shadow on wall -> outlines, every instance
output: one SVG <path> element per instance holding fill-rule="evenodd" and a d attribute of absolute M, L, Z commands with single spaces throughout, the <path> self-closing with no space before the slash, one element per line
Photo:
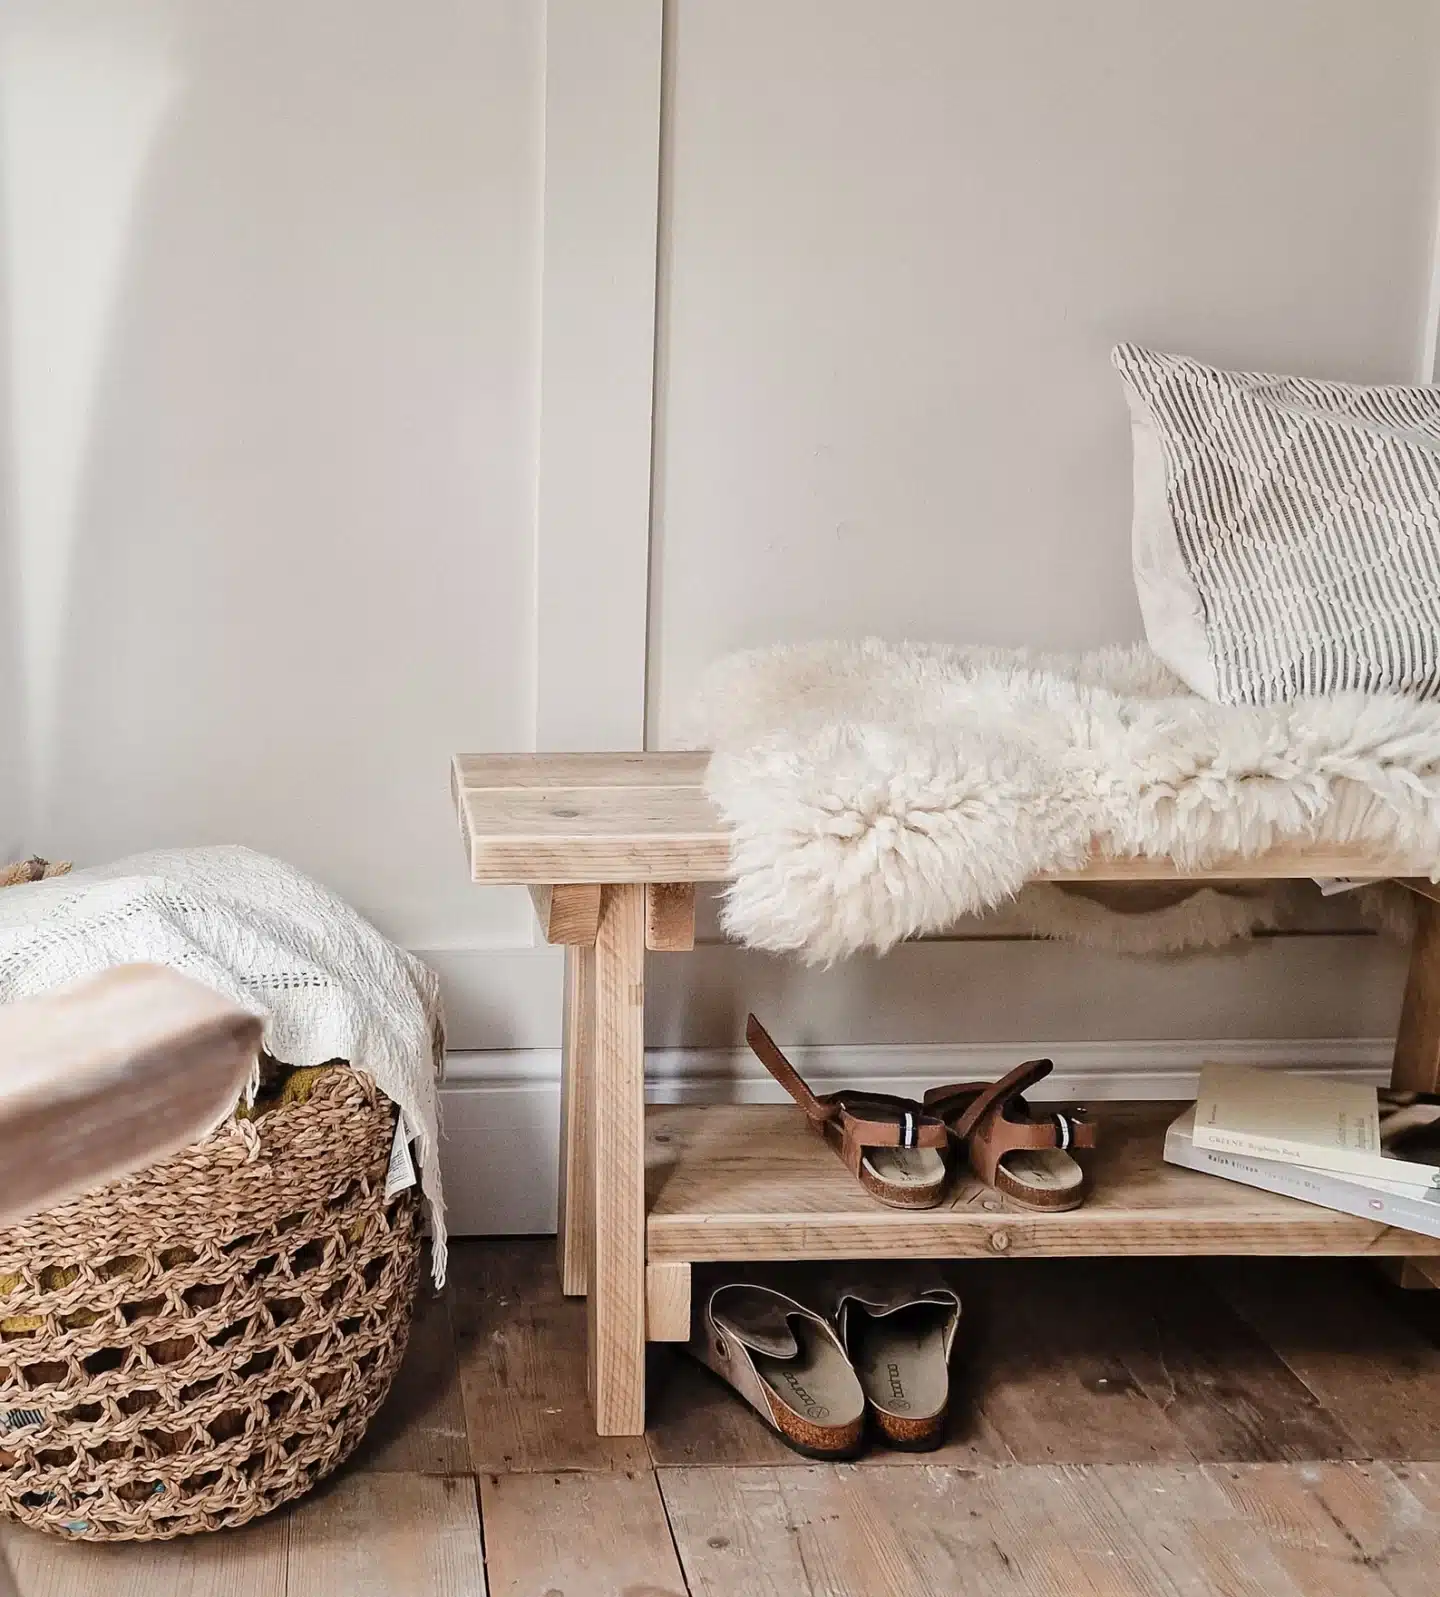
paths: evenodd
<path fill-rule="evenodd" d="M 0 840 L 85 861 L 143 847 L 236 840 L 288 856 L 361 904 L 402 902 L 404 880 L 453 865 L 443 772 L 462 695 L 444 647 L 484 571 L 497 583 L 494 653 L 522 670 L 529 617 L 509 599 L 531 561 L 527 524 L 516 529 L 510 509 L 530 500 L 528 327 L 521 329 L 531 263 L 515 218 L 534 205 L 522 90 L 503 105 L 466 75 L 527 64 L 536 29 L 522 4 L 424 8 L 319 0 L 298 7 L 189 4 L 179 0 L 13 0 L 0 15 L 0 166 L 6 489 L 0 543 L 6 610 L 0 648 L 0 738 L 24 757 L 4 760 Z M 476 689 L 523 708 L 525 685 L 492 672 L 477 645 Z M 376 859 L 375 831 L 421 833 L 407 862 Z M 364 796 L 348 830 L 332 825 L 345 788 Z M 505 741 L 480 715 L 476 736 Z"/>
<path fill-rule="evenodd" d="M 5 715 L 14 753 L 7 818 L 15 832 L 32 828 L 53 800 L 59 773 L 65 643 L 82 526 L 82 496 L 100 392 L 141 181 L 172 107 L 177 87 L 170 42 L 87 29 L 82 35 L 63 14 L 55 27 L 12 16 L 0 44 L 0 193 L 3 197 L 6 314 L 4 319 L 6 508 L 4 554 L 8 606 Z"/>

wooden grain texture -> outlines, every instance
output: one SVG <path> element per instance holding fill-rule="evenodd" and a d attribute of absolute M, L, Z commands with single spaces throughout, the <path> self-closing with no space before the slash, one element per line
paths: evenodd
<path fill-rule="evenodd" d="M 866 1597 L 897 1592 L 972 1597 L 1291 1597 L 1432 1597 L 1440 1564 L 1431 1468 L 1413 1466 L 1395 1473 L 1380 1465 L 1275 1463 L 1255 1465 L 1014 1466 L 963 1471 L 934 1468 L 662 1469 L 660 1481 L 677 1547 L 694 1597 Z"/>
<path fill-rule="evenodd" d="M 1440 1091 L 1440 904 L 1426 899 L 1418 902 L 1416 924 L 1396 1040 L 1391 1084 L 1400 1089 L 1430 1092 Z"/>
<path fill-rule="evenodd" d="M 702 784 L 710 756 L 704 751 L 649 751 L 645 752 L 476 754 L 456 754 L 452 767 L 452 785 L 457 795 L 465 791 L 518 791 L 630 787 L 643 788 L 666 787 L 697 788 Z"/>
<path fill-rule="evenodd" d="M 1394 1512 L 1377 1525 L 1372 1521 L 1362 1522 L 1352 1530 L 1397 1597 L 1434 1597 L 1440 1565 L 1440 1465 L 1427 1462 L 1394 1463 L 1384 1471 L 1403 1495 Z M 1378 1467 L 1369 1473 L 1380 1475 Z"/>
<path fill-rule="evenodd" d="M 966 1468 L 842 1468 L 661 1470 L 660 1481 L 677 1546 L 694 1597 L 981 1597 L 1175 1597 L 1177 1591 L 1106 1493 L 1095 1488 L 1093 1472 L 1038 1467 Z"/>
<path fill-rule="evenodd" d="M 463 1239 L 452 1242 L 453 1315 L 458 1365 L 473 1467 L 477 1473 L 570 1470 L 628 1470 L 646 1467 L 649 1457 L 642 1439 L 598 1437 L 587 1400 L 586 1305 L 561 1295 L 553 1248 L 542 1239 L 511 1239 L 495 1244 Z"/>
<path fill-rule="evenodd" d="M 624 788 L 604 789 L 466 790 L 461 797 L 460 815 L 474 882 L 491 883 L 724 881 L 729 875 L 729 837 L 705 794 L 697 787 Z"/>
<path fill-rule="evenodd" d="M 969 1265 L 959 1289 L 969 1311 L 974 1346 L 955 1369 L 961 1408 L 976 1408 L 1016 1460 L 1030 1464 L 1092 1464 L 1139 1461 L 1190 1461 L 1195 1455 L 1183 1432 L 1138 1381 L 1131 1367 L 1155 1340 L 1138 1281 L 1140 1266 L 1089 1260 L 1018 1260 L 1001 1265 Z"/>
<path fill-rule="evenodd" d="M 291 1515 L 279 1513 L 224 1534 L 188 1536 L 171 1541 L 105 1546 L 76 1542 L 9 1525 L 0 1526 L 0 1543 L 12 1569 L 18 1597 L 285 1597 L 301 1588 L 286 1586 Z"/>
<path fill-rule="evenodd" d="M 1189 1597 L 1394 1597 L 1373 1554 L 1336 1513 L 1350 1517 L 1382 1544 L 1386 1534 L 1401 1530 L 1415 1515 L 1415 1505 L 1404 1503 L 1387 1472 L 1350 1464 L 1275 1464 L 1114 1467 L 1095 1472 L 1094 1486 L 1110 1495 L 1175 1589 Z"/>
<path fill-rule="evenodd" d="M 23 1217 L 144 1167 L 183 1148 L 207 1132 L 234 1107 L 255 1064 L 261 1040 L 262 1020 L 200 982 L 156 963 L 121 964 L 47 992 L 0 1006 L 0 1222 Z"/>
<path fill-rule="evenodd" d="M 645 1421 L 645 1262 L 644 1011 L 645 911 L 643 887 L 627 884 L 606 888 L 595 952 L 595 1039 L 592 1085 L 588 1098 L 588 1156 L 592 1202 L 588 1283 L 589 1388 L 598 1432 L 605 1436 L 640 1436 Z"/>
<path fill-rule="evenodd" d="M 1431 1565 L 1429 1587 L 1410 1586 L 1410 1591 L 1436 1591 L 1437 1520 L 1384 1465 L 1312 1464 L 1298 1467 L 1210 1466 L 1204 1472 L 1224 1496 L 1234 1522 L 1261 1530 L 1269 1556 L 1303 1597 L 1393 1597 L 1407 1585 L 1403 1560 L 1396 1560 L 1396 1579 L 1390 1579 L 1390 1552 L 1397 1535 L 1410 1536 L 1412 1561 L 1416 1542 L 1424 1543 Z"/>
<path fill-rule="evenodd" d="M 480 1481 L 491 1597 L 657 1597 L 686 1597 L 686 1590 L 654 1474 L 648 1471 L 616 1474 L 486 1475 Z"/>
<path fill-rule="evenodd" d="M 1092 1194 L 1078 1211 L 1048 1215 L 1021 1211 L 967 1178 L 939 1209 L 909 1212 L 876 1205 L 792 1107 L 766 1105 L 652 1108 L 648 1116 L 647 1157 L 651 1187 L 647 1247 L 651 1261 L 895 1256 L 1012 1258 L 1038 1256 L 1140 1254 L 1433 1254 L 1434 1240 L 1162 1163 L 1163 1130 L 1181 1106 L 1171 1104 L 1114 1104 L 1096 1108 L 1103 1121 Z"/>
<path fill-rule="evenodd" d="M 1208 1263 L 1205 1273 L 1222 1295 L 1340 1423 L 1364 1456 L 1399 1459 L 1427 1457 L 1440 1446 L 1440 1349 L 1386 1303 L 1379 1285 L 1358 1266 L 1299 1260 L 1272 1261 L 1240 1260 Z"/>
<path fill-rule="evenodd" d="M 591 1197 L 588 1157 L 588 1095 L 593 1074 L 595 1031 L 595 949 L 568 946 L 565 954 L 557 1221 L 557 1245 L 562 1292 L 576 1297 L 586 1292 L 589 1264 Z"/>
<path fill-rule="evenodd" d="M 452 788 L 475 881 L 495 883 L 602 882 L 690 883 L 728 880 L 730 873 L 730 834 L 703 792 L 704 753 L 659 753 L 601 755 L 459 755 L 452 763 Z M 1083 869 L 1036 878 L 1057 881 L 1245 880 L 1339 876 L 1370 880 L 1426 874 L 1426 863 L 1341 845 L 1313 844 L 1278 849 L 1250 859 L 1218 861 L 1203 869 L 1183 871 L 1164 860 L 1093 858 Z"/>
<path fill-rule="evenodd" d="M 1125 1361 L 1139 1385 L 1165 1412 L 1200 1460 L 1309 1460 L 1350 1458 L 1360 1450 L 1335 1418 L 1265 1342 L 1210 1290 L 1193 1264 L 1185 1261 L 1157 1260 L 1136 1264 L 1137 1289 L 1151 1334 Z"/>
<path fill-rule="evenodd" d="M 820 1597 L 907 1597 L 916 1592 L 943 1591 L 956 1597 L 978 1590 L 957 1560 L 941 1585 L 925 1583 L 915 1549 L 895 1521 L 894 1504 L 855 1490 L 853 1469 L 800 1469 L 666 1470 L 659 1476 L 675 1540 L 693 1597 Z"/>
<path fill-rule="evenodd" d="M 833 1596 L 846 1589 L 831 1582 L 818 1588 L 809 1561 L 808 1516 L 796 1514 L 781 1485 L 788 1469 L 754 1468 L 681 1468 L 661 1470 L 657 1475 L 677 1548 L 692 1597 L 812 1597 L 819 1589 Z M 815 1479 L 812 1494 L 831 1489 L 833 1471 L 809 1470 Z"/>
<path fill-rule="evenodd" d="M 475 1484 L 472 1478 L 352 1473 L 340 1475 L 291 1513 L 287 1592 L 312 1597 L 486 1597 L 486 1584 Z"/>
<path fill-rule="evenodd" d="M 646 946 L 649 950 L 663 952 L 685 952 L 693 950 L 695 943 L 695 890 L 694 883 L 651 883 L 646 888 Z"/>
<path fill-rule="evenodd" d="M 647 1340 L 654 1342 L 684 1342 L 689 1340 L 691 1320 L 691 1270 L 689 1264 L 679 1263 L 647 1265 L 645 1275 Z"/>
<path fill-rule="evenodd" d="M 553 945 L 593 946 L 598 929 L 601 889 L 599 883 L 573 883 L 550 885 L 531 885 L 529 891 L 539 927 L 546 942 Z"/>
<path fill-rule="evenodd" d="M 406 1354 L 387 1399 L 373 1420 L 349 1467 L 376 1472 L 454 1475 L 467 1473 L 471 1467 L 450 1310 L 450 1287 L 437 1294 L 429 1285 L 428 1275 L 424 1273 Z"/>
<path fill-rule="evenodd" d="M 1150 1464 L 1096 1469 L 1089 1475 L 1095 1490 L 1107 1493 L 1165 1574 L 1165 1590 L 1195 1597 L 1304 1597 L 1277 1563 L 1267 1545 L 1264 1528 L 1239 1519 L 1222 1491 L 1209 1479 L 1201 1465 Z"/>

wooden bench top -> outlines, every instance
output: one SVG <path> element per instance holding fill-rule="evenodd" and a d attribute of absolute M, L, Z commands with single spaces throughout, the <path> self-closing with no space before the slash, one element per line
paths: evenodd
<path fill-rule="evenodd" d="M 453 761 L 452 786 L 473 881 L 486 884 L 551 885 L 565 883 L 724 882 L 731 876 L 728 832 L 703 791 L 706 752 L 650 752 L 646 753 L 457 755 Z M 1200 871 L 1185 872 L 1162 860 L 1096 858 L 1083 870 L 1040 878 L 1053 881 L 1216 880 L 1333 877 L 1380 879 L 1429 875 L 1424 863 L 1334 846 L 1290 848 Z"/>

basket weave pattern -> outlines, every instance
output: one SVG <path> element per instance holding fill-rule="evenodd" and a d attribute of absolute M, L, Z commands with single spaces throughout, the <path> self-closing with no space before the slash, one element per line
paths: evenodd
<path fill-rule="evenodd" d="M 233 1122 L 175 1157 L 0 1232 L 0 1511 L 31 1525 L 90 1540 L 157 1538 L 238 1525 L 305 1492 L 351 1453 L 386 1393 L 405 1349 L 420 1260 L 417 1190 L 383 1198 L 396 1111 L 363 1075 L 339 1068 L 324 1074 L 305 1101 L 279 1105 L 252 1122 Z"/>

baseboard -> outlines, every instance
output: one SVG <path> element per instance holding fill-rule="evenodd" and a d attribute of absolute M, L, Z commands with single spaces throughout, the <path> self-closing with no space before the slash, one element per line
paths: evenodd
<path fill-rule="evenodd" d="M 801 1073 L 821 1092 L 862 1084 L 914 1097 L 937 1083 L 992 1078 L 1023 1058 L 1051 1057 L 1057 1067 L 1038 1096 L 1081 1102 L 1122 1098 L 1179 1099 L 1194 1096 L 1200 1066 L 1207 1061 L 1242 1062 L 1319 1072 L 1362 1080 L 1384 1080 L 1393 1044 L 1389 1038 L 1354 1039 L 1159 1041 L 915 1045 L 884 1047 L 795 1047 L 790 1054 Z M 442 1095 L 445 1177 L 451 1228 L 455 1234 L 530 1234 L 554 1231 L 560 1051 L 545 1048 L 451 1053 Z M 647 1100 L 666 1103 L 783 1102 L 785 1094 L 746 1049 L 660 1049 L 647 1052 Z"/>

